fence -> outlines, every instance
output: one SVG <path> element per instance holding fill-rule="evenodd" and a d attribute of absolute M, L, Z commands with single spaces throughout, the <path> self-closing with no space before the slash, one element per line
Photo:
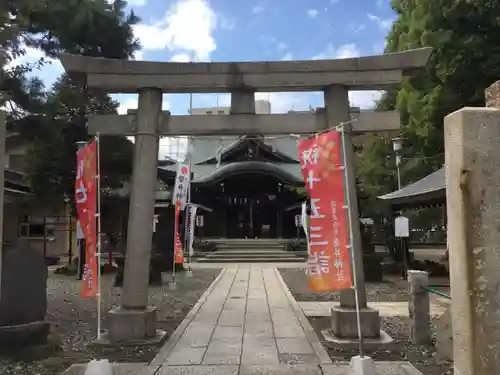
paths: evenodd
<path fill-rule="evenodd" d="M 410 270 L 408 273 L 409 295 L 409 304 L 408 306 L 410 318 L 410 333 L 413 344 L 424 345 L 430 343 L 432 335 L 431 328 L 431 313 L 430 294 L 434 294 L 451 300 L 451 296 L 437 289 L 451 286 L 448 284 L 429 284 L 429 277 L 427 272 L 423 271 Z"/>

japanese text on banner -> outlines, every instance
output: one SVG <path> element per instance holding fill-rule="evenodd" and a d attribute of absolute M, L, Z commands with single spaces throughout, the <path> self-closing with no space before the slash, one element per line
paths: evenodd
<path fill-rule="evenodd" d="M 75 199 L 78 217 L 85 241 L 85 262 L 83 274 L 83 284 L 81 296 L 85 298 L 95 296 L 98 289 L 98 278 L 96 252 L 97 237 L 96 228 L 97 198 L 97 142 L 93 141 L 77 152 L 77 166 L 75 186 Z"/>
<path fill-rule="evenodd" d="M 181 209 L 180 206 L 180 202 L 176 202 L 175 209 L 175 226 L 174 230 L 175 230 L 174 236 L 175 234 L 174 252 L 175 262 L 176 264 L 180 264 L 184 263 L 183 247 L 179 231 L 179 225 L 180 213 Z"/>
<path fill-rule="evenodd" d="M 341 133 L 334 131 L 321 134 L 313 139 L 306 139 L 299 142 L 299 155 L 303 177 L 310 199 L 309 245 L 308 264 L 308 277 L 310 289 L 314 291 L 332 291 L 346 289 L 352 287 L 352 280 L 349 253 L 349 241 L 347 215 L 344 201 L 343 172 L 341 165 Z"/>
<path fill-rule="evenodd" d="M 173 196 L 172 197 L 173 202 L 175 205 L 178 201 L 180 205 L 180 210 L 183 211 L 185 207 L 187 199 L 188 192 L 190 181 L 190 169 L 189 164 L 185 163 L 179 163 L 177 170 Z"/>

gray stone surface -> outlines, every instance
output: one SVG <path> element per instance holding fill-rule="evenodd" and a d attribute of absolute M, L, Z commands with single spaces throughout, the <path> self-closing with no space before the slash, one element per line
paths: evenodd
<path fill-rule="evenodd" d="M 140 310 L 132 310 L 119 307 L 113 309 L 109 311 L 107 322 L 108 326 L 108 338 L 110 343 L 137 342 L 147 341 L 150 339 L 155 337 L 157 332 L 156 327 L 156 307 L 150 306 Z"/>
<path fill-rule="evenodd" d="M 321 368 L 317 365 L 276 365 L 272 366 L 260 365 L 242 365 L 240 370 L 239 375 L 322 375 Z"/>
<path fill-rule="evenodd" d="M 213 338 L 210 343 L 207 349 L 205 356 L 203 360 L 203 364 L 239 364 L 242 350 L 242 338 Z"/>
<path fill-rule="evenodd" d="M 331 308 L 331 327 L 334 334 L 340 338 L 356 338 L 359 336 L 358 331 L 357 317 L 356 310 L 348 308 L 338 307 Z M 378 311 L 370 308 L 364 308 L 360 310 L 361 323 L 361 327 L 364 337 L 369 338 L 378 338 L 380 331 L 380 320 Z"/>
<path fill-rule="evenodd" d="M 500 178 L 500 110 L 491 108 L 464 108 L 447 116 L 444 122 L 447 195 L 447 211 L 450 276 L 452 291 L 452 319 L 455 373 L 462 375 L 491 375 L 500 373 L 500 317 L 498 303 L 500 299 L 500 273 L 497 268 L 500 261 L 500 232 L 497 227 L 500 220 L 499 198 Z"/>
<path fill-rule="evenodd" d="M 203 365 L 201 366 L 174 366 L 164 367 L 160 368 L 158 372 L 153 375 L 238 375 L 239 366 L 235 365 Z"/>
<path fill-rule="evenodd" d="M 106 59 L 64 54 L 59 57 L 66 71 L 86 73 L 89 87 L 97 87 L 112 93 L 135 93 L 141 87 L 157 87 L 171 93 L 189 93 L 230 92 L 244 87 L 259 91 L 287 91 L 302 90 L 319 91 L 327 85 L 343 84 L 355 89 L 384 90 L 389 85 L 399 84 L 403 74 L 425 66 L 432 51 L 431 47 L 383 55 L 322 61 L 236 62 L 212 63 L 191 63 L 187 64 L 177 63 L 130 61 L 114 59 Z"/>
<path fill-rule="evenodd" d="M 314 365 L 331 362 L 298 305 L 290 303 L 288 293 L 276 269 L 242 266 L 237 268 L 226 269 L 217 285 L 211 291 L 176 341 L 169 341 L 166 346 L 170 351 L 162 350 L 160 355 L 151 363 L 166 374 L 167 369 L 173 373 L 197 374 L 201 371 L 208 371 L 210 365 L 217 366 L 210 369 L 225 368 L 220 371 L 230 371 L 231 365 L 239 365 L 243 367 L 253 365 L 265 365 L 261 368 L 255 367 L 254 371 L 268 371 L 282 364 L 285 368 L 296 369 L 290 365 L 303 364 Z"/>
<path fill-rule="evenodd" d="M 355 349 L 359 347 L 359 338 L 343 338 L 335 336 L 335 335 L 331 329 L 323 330 L 321 332 L 325 340 L 327 345 L 332 348 Z M 386 333 L 385 331 L 381 330 L 378 338 L 364 338 L 364 346 L 372 350 L 379 349 L 383 349 L 383 347 L 393 344 L 394 342 L 393 338 Z"/>
<path fill-rule="evenodd" d="M 446 360 L 453 360 L 453 335 L 451 315 L 451 309 L 449 306 L 444 313 L 437 319 L 435 323 L 436 331 L 436 344 L 435 344 L 438 356 Z"/>
<path fill-rule="evenodd" d="M 136 375 L 148 364 L 144 363 L 112 363 L 113 375 Z M 87 364 L 74 364 L 62 373 L 60 375 L 84 375 L 86 370 Z"/>
<path fill-rule="evenodd" d="M 46 264 L 42 254 L 38 251 L 30 247 L 27 241 L 18 238 L 11 248 L 7 250 L 3 260 L 3 267 L 1 288 L 0 309 L 0 326 L 19 325 L 40 321 L 44 321 L 47 308 L 47 282 L 48 272 Z"/>
<path fill-rule="evenodd" d="M 379 362 L 375 362 L 376 372 L 377 370 L 377 375 L 423 375 L 415 367 L 408 362 L 385 362 L 381 361 Z M 320 365 L 324 375 L 351 375 L 349 371 L 351 366 L 348 363 L 344 364 L 336 363 L 338 364 L 326 365 Z"/>
<path fill-rule="evenodd" d="M 422 345 L 429 344 L 431 341 L 430 304 L 430 299 L 429 292 L 423 288 L 428 288 L 429 282 L 428 272 L 411 270 L 408 273 L 409 295 L 409 300 L 410 332 L 412 343 Z"/>

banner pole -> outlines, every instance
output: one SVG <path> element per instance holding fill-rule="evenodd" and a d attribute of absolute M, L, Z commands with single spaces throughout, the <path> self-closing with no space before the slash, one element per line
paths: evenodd
<path fill-rule="evenodd" d="M 190 220 L 191 210 L 191 170 L 192 166 L 191 161 L 191 139 L 192 138 L 188 137 L 187 153 L 189 170 L 189 177 L 187 189 L 187 200 L 186 211 L 185 220 L 186 218 L 185 225 L 185 239 L 188 240 L 183 242 L 187 243 L 188 250 L 188 273 L 190 276 L 192 272 L 191 261 L 190 241 L 189 239 L 190 233 L 194 228 L 190 228 L 191 218 Z"/>
<path fill-rule="evenodd" d="M 176 251 L 177 244 L 178 226 L 178 206 L 180 203 L 176 200 L 174 207 L 174 225 L 173 246 L 173 258 L 172 263 L 173 267 L 172 272 L 172 279 L 170 285 L 170 289 L 172 290 L 176 288 Z"/>
<path fill-rule="evenodd" d="M 350 253 L 351 257 L 353 278 L 353 284 L 354 288 L 356 309 L 357 321 L 358 334 L 359 340 L 359 353 L 361 358 L 365 357 L 364 356 L 364 340 L 361 325 L 360 307 L 359 300 L 359 296 L 356 273 L 356 263 L 354 258 L 353 239 L 353 225 L 352 220 L 351 213 L 349 208 L 351 203 L 350 200 L 350 195 L 346 193 L 346 202 L 347 216 L 349 228 Z M 344 182 L 346 191 L 348 192 L 350 188 L 349 184 L 349 180 L 347 174 L 347 167 L 345 163 L 346 148 L 344 124 L 341 124 L 341 130 L 342 148 L 343 158 Z M 351 188 L 356 188 L 356 186 Z"/>
<path fill-rule="evenodd" d="M 96 178 L 97 200 L 97 251 L 96 255 L 97 259 L 97 295 L 96 293 L 97 301 L 97 340 L 101 340 L 101 304 L 102 300 L 101 295 L 101 193 L 100 158 L 100 138 L 98 132 L 95 138 L 96 142 Z"/>

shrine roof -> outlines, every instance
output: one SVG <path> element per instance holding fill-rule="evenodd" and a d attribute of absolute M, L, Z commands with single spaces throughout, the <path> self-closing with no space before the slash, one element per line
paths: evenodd
<path fill-rule="evenodd" d="M 378 198 L 394 206 L 413 206 L 424 205 L 432 203 L 444 203 L 446 198 L 446 192 L 445 171 L 444 167 L 411 184 L 393 192 L 378 197 Z"/>
<path fill-rule="evenodd" d="M 231 173 L 235 172 L 240 173 L 245 173 L 251 170 L 258 170 L 263 172 L 261 173 L 272 173 L 285 180 L 290 183 L 302 184 L 303 179 L 300 167 L 300 164 L 280 163 L 274 163 L 254 161 L 242 161 L 224 164 L 221 164 L 218 169 L 216 164 L 210 164 L 192 165 L 191 169 L 193 174 L 193 184 L 198 182 L 202 183 L 206 182 L 211 178 L 217 178 L 222 177 L 227 173 Z M 169 171 L 175 171 L 178 165 L 159 166 L 159 170 Z"/>
<path fill-rule="evenodd" d="M 241 142 L 245 141 L 246 137 L 224 137 L 223 139 L 215 136 L 213 137 L 194 138 L 191 142 L 193 147 L 192 162 L 194 164 L 200 164 L 212 159 L 219 153 L 223 154 L 238 146 Z M 291 159 L 298 161 L 297 139 L 293 138 L 280 138 L 282 137 L 274 139 L 263 139 L 263 143 L 267 145 L 277 152 L 282 154 Z"/>

